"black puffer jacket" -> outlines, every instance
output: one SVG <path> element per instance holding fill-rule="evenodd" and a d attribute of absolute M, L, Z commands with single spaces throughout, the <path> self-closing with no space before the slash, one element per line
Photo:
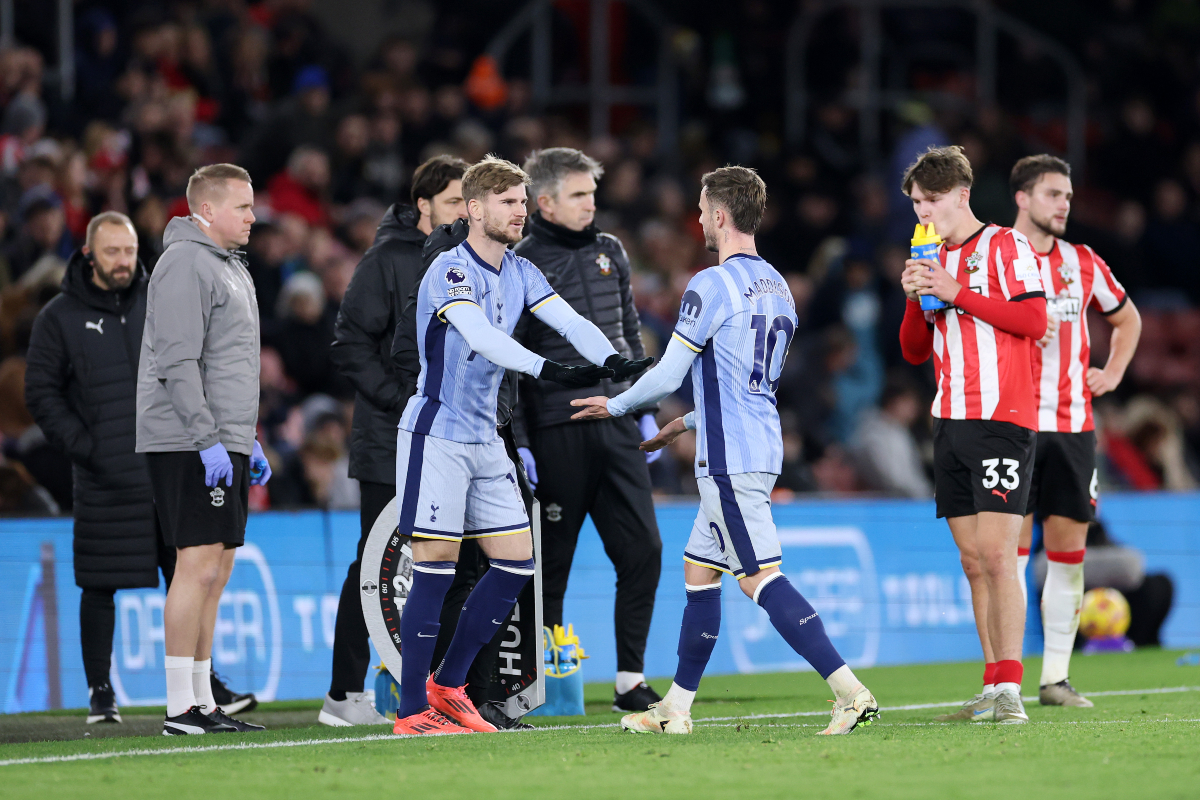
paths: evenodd
<path fill-rule="evenodd" d="M 417 228 L 418 214 L 412 207 L 397 204 L 390 207 L 377 231 L 375 241 L 362 258 L 347 289 L 337 317 L 332 355 L 335 364 L 356 390 L 355 408 L 349 448 L 349 477 L 368 482 L 394 484 L 396 464 L 396 430 L 406 399 L 401 380 L 391 361 L 391 347 L 397 322 L 422 273 L 422 246 L 427 236 Z"/>
<path fill-rule="evenodd" d="M 116 589 L 158 586 L 157 536 L 151 488 L 145 456 L 135 452 L 136 390 L 139 356 L 146 309 L 147 281 L 140 264 L 132 287 L 121 292 L 105 291 L 92 284 L 92 265 L 78 250 L 69 263 L 63 282 L 63 293 L 49 302 L 35 319 L 27 357 L 26 404 L 49 440 L 65 449 L 74 463 L 74 570 L 79 587 Z"/>
<path fill-rule="evenodd" d="M 631 274 L 628 256 L 619 239 L 592 226 L 579 233 L 549 222 L 536 213 L 530 217 L 525 238 L 514 247 L 514 252 L 529 260 L 541 270 L 552 287 L 575 311 L 595 324 L 622 356 L 636 360 L 645 356 L 630 282 Z M 632 383 L 604 380 L 597 388 L 569 389 L 552 382 L 537 381 L 522 375 L 518 410 L 514 422 L 518 442 L 524 446 L 528 442 L 524 431 L 565 423 L 576 410 L 569 405 L 572 399 L 601 395 L 613 397 L 629 388 Z M 550 360 L 569 365 L 589 364 L 565 338 L 531 315 L 525 315 L 514 332 L 515 338 L 530 350 Z"/>

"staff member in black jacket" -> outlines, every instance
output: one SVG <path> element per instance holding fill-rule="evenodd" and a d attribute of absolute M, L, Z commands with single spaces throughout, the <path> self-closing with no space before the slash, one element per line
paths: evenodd
<path fill-rule="evenodd" d="M 374 709 L 363 689 L 369 662 L 369 639 L 359 600 L 359 568 L 363 549 L 376 518 L 395 495 L 397 426 L 408 396 L 392 364 L 391 351 L 396 324 L 422 271 L 422 246 L 435 227 L 467 216 L 461 193 L 461 178 L 468 165 L 459 158 L 439 155 L 421 164 L 413 174 L 412 206 L 395 204 L 387 211 L 371 248 L 364 254 L 347 289 L 337 319 L 332 353 L 335 364 L 357 390 L 350 444 L 349 476 L 360 481 L 360 515 L 361 533 L 356 560 L 350 565 L 340 596 L 333 649 L 331 686 L 318 719 L 328 725 L 391 724 Z"/>
<path fill-rule="evenodd" d="M 638 445 L 659 431 L 651 411 L 635 422 L 632 417 L 592 422 L 572 422 L 570 401 L 602 391 L 611 398 L 628 388 L 631 383 L 606 380 L 597 389 L 571 390 L 545 381 L 523 381 L 514 425 L 524 460 L 542 509 L 544 624 L 562 624 L 562 606 L 578 535 L 585 517 L 590 513 L 617 574 L 615 613 L 617 664 L 613 710 L 640 711 L 661 699 L 644 681 L 643 660 L 661 568 L 661 541 L 657 527 L 647 463 L 659 454 L 642 454 Z M 538 209 L 529 219 L 526 236 L 513 250 L 540 267 L 553 289 L 579 313 L 601 329 L 621 356 L 638 361 L 645 357 L 630 284 L 630 265 L 621 241 L 595 227 L 595 191 L 603 170 L 598 162 L 576 149 L 550 148 L 534 152 L 524 164 Z M 587 363 L 566 340 L 538 320 L 526 317 L 516 331 L 518 340 L 530 350 L 559 363 L 571 365 Z"/>

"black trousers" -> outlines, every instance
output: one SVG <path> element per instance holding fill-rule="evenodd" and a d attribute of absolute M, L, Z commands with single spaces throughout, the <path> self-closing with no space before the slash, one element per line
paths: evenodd
<path fill-rule="evenodd" d="M 377 517 L 395 496 L 395 485 L 360 481 L 360 521 L 361 533 L 355 561 L 350 565 L 341 592 L 335 625 L 330 692 L 362 692 L 370 663 L 369 636 L 363 615 L 359 596 L 360 564 L 367 539 Z M 475 540 L 467 540 L 462 543 L 456 575 L 444 601 L 440 619 L 441 627 L 431 663 L 434 670 L 445 655 L 467 596 L 489 565 Z M 484 702 L 490 678 L 490 667 L 495 662 L 500 643 L 499 639 L 482 649 L 468 674 L 468 695 L 477 703 Z"/>
<path fill-rule="evenodd" d="M 617 575 L 614 615 L 618 671 L 643 672 L 646 645 L 660 576 L 662 543 L 657 526 L 645 453 L 637 449 L 642 437 L 632 416 L 600 421 L 564 424 L 533 431 L 531 445 L 539 479 L 536 494 L 541 503 L 544 625 L 563 624 L 563 601 L 581 526 L 586 515 L 590 514 Z"/>
<path fill-rule="evenodd" d="M 115 626 L 115 588 L 83 588 L 80 601 L 80 628 L 81 650 L 85 673 L 89 688 L 99 687 L 110 683 L 111 657 Z M 168 590 L 173 577 L 177 554 L 175 548 L 165 544 L 161 529 L 158 530 L 158 563 Z"/>

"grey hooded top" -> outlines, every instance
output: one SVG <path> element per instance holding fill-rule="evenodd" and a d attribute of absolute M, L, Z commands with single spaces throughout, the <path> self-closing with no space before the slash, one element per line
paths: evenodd
<path fill-rule="evenodd" d="M 136 452 L 201 451 L 221 441 L 230 452 L 250 455 L 254 443 L 259 404 L 260 326 L 253 282 L 238 252 L 218 248 L 192 217 L 176 217 L 165 227 L 163 252 L 150 279 L 138 374 Z"/>

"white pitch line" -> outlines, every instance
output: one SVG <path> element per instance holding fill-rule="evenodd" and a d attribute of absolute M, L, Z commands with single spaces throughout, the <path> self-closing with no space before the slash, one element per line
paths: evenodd
<path fill-rule="evenodd" d="M 399 740 L 417 737 L 389 734 L 373 734 L 359 737 L 321 738 L 267 742 L 246 742 L 206 746 L 141 749 L 0 760 L 0 767 L 21 765 L 100 760 L 132 756 L 150 756 L 192 754 L 220 751 L 255 750 Z M 745 721 L 822 716 L 829 715 L 829 710 L 767 714 L 754 714 L 699 718 L 695 720 L 702 727 L 732 727 Z M 1089 692 L 1089 696 L 1119 696 L 1192 692 L 1200 691 L 1200 687 L 1182 686 L 1167 688 Z M 1168 720 L 1147 718 L 1143 720 L 1104 720 L 1040 721 L 1034 724 L 1052 725 L 1073 724 L 1132 724 L 1136 722 L 1200 722 L 1200 719 L 1174 719 Z M 602 729 L 616 727 L 617 723 L 541 726 L 532 731 L 523 732 Z M 931 703 L 881 707 L 880 711 L 895 711 L 918 710 L 958 706 L 962 701 Z M 882 726 L 933 726 L 950 724 L 946 723 L 925 722 L 921 723 L 875 723 Z M 801 724 L 787 727 L 816 727 Z M 1034 702 L 1036 697 L 1024 698 Z M 719 726 L 712 723 L 728 723 Z"/>

